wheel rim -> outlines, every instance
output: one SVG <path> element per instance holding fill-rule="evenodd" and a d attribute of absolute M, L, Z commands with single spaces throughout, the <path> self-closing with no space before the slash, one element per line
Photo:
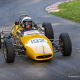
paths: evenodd
<path fill-rule="evenodd" d="M 4 56 L 6 60 L 7 58 L 7 51 L 5 45 L 4 46 Z"/>
<path fill-rule="evenodd" d="M 60 36 L 60 40 L 59 43 L 62 50 L 61 51 L 63 55 L 64 53 L 64 44 L 62 38 Z"/>

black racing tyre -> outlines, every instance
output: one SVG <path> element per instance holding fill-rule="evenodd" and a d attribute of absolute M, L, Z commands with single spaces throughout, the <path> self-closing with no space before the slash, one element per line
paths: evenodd
<path fill-rule="evenodd" d="M 53 28 L 50 22 L 43 22 L 42 27 L 46 28 L 45 29 L 45 35 L 48 39 L 54 39 L 54 33 Z M 50 40 L 52 41 L 54 40 Z"/>
<path fill-rule="evenodd" d="M 15 56 L 15 51 L 11 40 L 9 39 L 5 41 L 3 45 L 3 49 L 4 57 L 7 63 L 11 63 L 14 62 Z"/>
<path fill-rule="evenodd" d="M 0 34 L 0 50 L 1 48 L 1 32 Z"/>
<path fill-rule="evenodd" d="M 65 56 L 70 56 L 72 51 L 72 44 L 69 36 L 68 33 L 61 33 L 59 37 L 59 43 L 61 46 L 62 50 L 61 51 L 64 57 Z"/>

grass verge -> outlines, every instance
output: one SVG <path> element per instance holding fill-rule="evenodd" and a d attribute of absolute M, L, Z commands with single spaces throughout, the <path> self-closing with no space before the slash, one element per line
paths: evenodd
<path fill-rule="evenodd" d="M 75 21 L 79 23 L 80 23 L 80 0 L 76 1 L 72 1 L 60 4 L 58 7 L 59 8 L 59 12 L 51 12 L 51 14 L 61 17 Z"/>

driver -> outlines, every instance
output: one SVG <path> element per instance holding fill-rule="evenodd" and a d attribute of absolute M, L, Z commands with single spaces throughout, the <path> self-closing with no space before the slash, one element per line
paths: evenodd
<path fill-rule="evenodd" d="M 22 33 L 29 30 L 34 30 L 32 27 L 32 19 L 29 17 L 24 17 L 21 22 L 23 29 L 20 30 L 16 32 L 21 33 Z M 34 26 L 36 29 L 38 27 L 35 23 Z"/>
<path fill-rule="evenodd" d="M 22 25 L 23 29 L 20 31 L 23 32 L 28 30 L 32 30 L 32 19 L 30 17 L 26 17 L 22 19 Z"/>

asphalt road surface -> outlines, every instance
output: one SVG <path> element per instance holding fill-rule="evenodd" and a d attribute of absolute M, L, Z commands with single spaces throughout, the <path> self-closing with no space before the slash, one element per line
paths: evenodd
<path fill-rule="evenodd" d="M 80 23 L 77 23 L 73 21 L 66 19 L 55 16 L 54 16 L 50 14 L 45 11 L 45 8 L 51 4 L 56 3 L 54 2 L 63 1 L 61 0 L 0 0 L 0 30 L 10 30 L 15 21 L 18 21 L 19 17 L 23 14 L 28 14 L 33 20 L 35 22 L 40 26 L 42 26 L 42 23 L 45 22 L 51 22 L 54 30 L 54 34 L 56 39 L 58 39 L 60 34 L 60 33 L 67 32 L 69 33 L 72 43 L 72 52 L 71 56 L 67 57 L 62 56 L 61 52 L 56 53 L 52 59 L 47 61 L 39 62 L 33 60 L 28 57 L 16 57 L 14 63 L 6 63 L 4 59 L 3 50 L 3 48 L 1 48 L 0 53 L 0 80 L 80 80 Z M 65 1 L 67 0 L 63 0 Z"/>

